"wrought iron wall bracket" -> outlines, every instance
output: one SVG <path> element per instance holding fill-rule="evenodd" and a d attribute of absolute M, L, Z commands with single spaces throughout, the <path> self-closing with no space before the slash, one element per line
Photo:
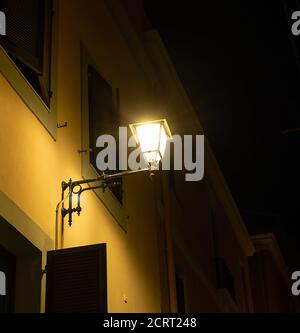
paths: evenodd
<path fill-rule="evenodd" d="M 62 202 L 61 215 L 63 220 L 68 214 L 68 223 L 70 227 L 72 224 L 72 214 L 76 212 L 78 216 L 80 215 L 82 210 L 80 201 L 82 193 L 89 190 L 102 189 L 104 193 L 104 191 L 108 188 L 120 185 L 120 182 L 117 181 L 118 178 L 129 175 L 147 171 L 149 172 L 152 177 L 154 168 L 148 167 L 150 168 L 141 169 L 133 171 L 128 171 L 112 174 L 107 174 L 103 173 L 100 177 L 96 178 L 83 180 L 74 181 L 73 182 L 71 178 L 68 182 L 62 181 L 61 186 L 62 191 L 62 195 L 61 204 Z M 68 198 L 69 204 L 67 209 L 63 205 L 67 197 L 65 197 L 65 193 L 68 189 Z M 77 195 L 77 206 L 73 208 L 73 195 Z M 90 186 L 90 183 L 95 183 L 100 181 L 100 184 L 95 186 Z M 83 185 L 88 185 L 84 188 Z"/>

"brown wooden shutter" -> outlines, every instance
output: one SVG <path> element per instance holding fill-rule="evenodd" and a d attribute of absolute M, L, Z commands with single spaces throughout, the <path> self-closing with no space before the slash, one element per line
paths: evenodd
<path fill-rule="evenodd" d="M 113 136 L 118 143 L 119 137 L 120 116 L 119 103 L 119 90 L 117 89 L 115 93 L 116 97 L 114 100 L 113 89 L 93 66 L 89 65 L 88 68 L 88 92 L 89 114 L 89 125 L 90 161 L 97 171 L 96 159 L 98 154 L 102 148 L 96 147 L 96 141 L 99 136 L 105 134 L 109 134 Z M 117 199 L 122 203 L 122 179 L 120 178 L 115 180 L 121 185 L 114 187 L 112 187 L 111 190 Z M 116 165 L 117 171 L 107 170 L 106 173 L 111 174 L 118 172 L 119 158 L 118 144 L 117 143 L 116 159 L 117 157 Z"/>
<path fill-rule="evenodd" d="M 51 58 L 52 46 L 51 48 L 52 42 L 52 25 L 53 9 L 53 5 L 52 0 L 44 0 L 44 6 L 42 7 L 43 15 L 43 36 L 41 65 L 42 73 L 38 76 L 40 84 L 41 89 L 42 97 L 48 106 L 50 106 L 50 99 L 52 94 L 51 87 Z"/>
<path fill-rule="evenodd" d="M 37 73 L 42 73 L 42 45 L 41 41 L 43 38 L 43 20 L 44 16 L 43 11 L 43 7 L 44 1 L 36 0 L 29 0 L 25 1 L 19 0 L 6 0 L 4 3 L 4 10 L 6 17 L 6 30 L 7 35 L 3 39 L 4 46 L 10 55 L 17 58 Z"/>
<path fill-rule="evenodd" d="M 106 244 L 98 244 L 89 246 L 71 248 L 60 250 L 49 251 L 47 255 L 47 265 L 46 270 L 47 274 L 46 287 L 46 313 L 107 313 L 107 280 L 106 257 Z"/>
<path fill-rule="evenodd" d="M 6 16 L 6 35 L 0 38 L 1 44 L 7 52 L 15 61 L 18 67 L 48 105 L 50 97 L 50 67 L 52 16 L 52 0 L 0 0 L 1 8 L 4 12 Z M 32 74 L 29 75 L 27 70 L 24 70 L 20 64 L 27 66 L 36 76 L 33 80 Z M 40 86 L 37 89 L 34 79 L 38 81 Z"/>

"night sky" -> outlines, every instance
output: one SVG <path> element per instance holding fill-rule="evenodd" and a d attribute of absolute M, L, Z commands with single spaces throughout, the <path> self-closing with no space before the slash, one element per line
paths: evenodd
<path fill-rule="evenodd" d="M 300 132 L 283 133 L 287 129 L 300 127 L 299 115 L 300 97 L 300 78 L 296 55 L 300 37 L 293 37 L 290 30 L 292 21 L 287 17 L 283 0 L 221 1 L 197 1 L 145 0 L 145 8 L 154 28 L 159 31 L 182 82 L 199 116 L 205 132 L 250 233 L 267 232 L 274 231 L 287 263 L 292 270 L 300 270 L 300 244 L 299 197 L 300 181 L 298 156 L 300 140 Z M 297 9 L 292 0 L 289 8 L 292 12 Z"/>

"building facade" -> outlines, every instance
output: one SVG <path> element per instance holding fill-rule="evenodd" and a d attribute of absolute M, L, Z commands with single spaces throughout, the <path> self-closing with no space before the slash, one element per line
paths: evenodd
<path fill-rule="evenodd" d="M 106 243 L 106 286 L 108 312 L 252 312 L 256 310 L 249 271 L 249 257 L 253 256 L 255 248 L 207 141 L 205 143 L 205 176 L 200 182 L 186 182 L 182 171 L 158 172 L 152 181 L 145 173 L 123 178 L 121 189 L 87 191 L 81 197 L 82 211 L 80 216 L 73 214 L 72 227 L 68 226 L 67 219 L 57 222 L 55 209 L 61 198 L 61 181 L 97 178 L 95 138 L 102 134 L 115 134 L 118 127 L 141 121 L 166 118 L 173 133 L 195 135 L 204 133 L 199 120 L 182 86 L 158 32 L 152 29 L 143 10 L 141 1 L 95 0 L 31 1 L 23 8 L 14 7 L 15 0 L 1 10 L 6 14 L 7 36 L 1 36 L 0 57 L 0 218 L 0 262 L 7 275 L 7 296 L 1 310 L 9 312 L 44 312 L 46 303 L 47 253 L 55 249 L 65 249 Z M 20 21 L 26 26 L 26 30 L 18 29 Z"/>

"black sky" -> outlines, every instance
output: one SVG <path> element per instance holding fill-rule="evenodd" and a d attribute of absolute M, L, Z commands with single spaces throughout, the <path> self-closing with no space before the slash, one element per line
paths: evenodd
<path fill-rule="evenodd" d="M 300 269 L 300 246 L 298 241 L 300 234 L 299 207 L 297 191 L 300 187 L 298 157 L 300 132 L 292 134 L 281 134 L 284 129 L 299 127 L 300 82 L 294 46 L 300 43 L 290 32 L 291 22 L 287 19 L 283 0 L 225 1 L 195 1 L 145 0 L 145 9 L 154 27 L 159 30 L 186 90 L 198 114 L 207 136 L 248 228 L 251 233 L 274 231 L 278 239 L 283 252 L 291 269 Z"/>

